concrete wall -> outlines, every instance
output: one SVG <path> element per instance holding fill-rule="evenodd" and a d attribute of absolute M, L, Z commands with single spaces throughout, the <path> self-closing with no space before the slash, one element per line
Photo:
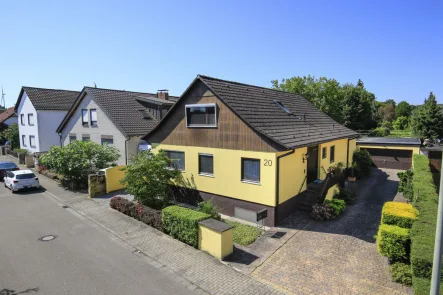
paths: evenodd
<path fill-rule="evenodd" d="M 318 179 L 324 180 L 327 174 L 323 171 L 328 171 L 329 167 L 341 162 L 346 166 L 347 159 L 348 155 L 348 146 L 347 148 L 348 139 L 346 138 L 329 142 L 320 144 L 318 150 L 319 155 L 318 156 L 319 161 L 318 172 Z M 331 163 L 330 158 L 330 147 L 335 145 L 335 153 L 334 162 Z M 327 147 L 327 155 L 325 159 L 322 159 L 322 151 L 323 147 Z"/>
<path fill-rule="evenodd" d="M 32 103 L 25 92 L 23 92 L 23 95 L 17 110 L 18 118 L 18 122 L 20 138 L 20 148 L 29 150 L 31 153 L 40 151 L 39 131 L 38 126 L 39 123 L 37 119 L 37 112 L 34 107 Z M 35 147 L 31 148 L 29 144 L 29 136 L 34 134 L 35 138 Z M 34 114 L 34 125 L 30 126 L 28 123 L 28 114 Z M 21 125 L 20 117 L 22 113 L 24 116 L 24 121 Z M 25 144 L 24 146 L 22 138 L 23 134 L 25 137 Z"/>
<path fill-rule="evenodd" d="M 55 145 L 60 146 L 60 138 L 56 131 L 59 125 L 65 116 L 68 111 L 37 111 L 37 116 L 39 135 L 39 151 L 41 152 L 48 151 L 51 146 Z"/>
<path fill-rule="evenodd" d="M 121 155 L 119 160 L 117 162 L 118 165 L 122 165 L 126 164 L 125 153 L 125 144 L 126 138 L 113 122 L 109 119 L 105 113 L 94 100 L 92 96 L 86 93 L 86 95 L 66 125 L 62 132 L 62 137 L 63 145 L 69 145 L 69 134 L 76 134 L 77 140 L 81 140 L 83 134 L 90 136 L 90 140 L 97 143 L 101 143 L 101 136 L 113 136 L 114 146 L 119 150 Z M 82 123 L 82 114 L 81 116 L 82 109 L 97 109 L 97 126 L 83 126 Z M 137 148 L 138 146 L 139 138 L 133 138 L 128 141 L 128 150 L 134 151 L 134 146 L 137 141 Z"/>
<path fill-rule="evenodd" d="M 268 152 L 258 152 L 212 148 L 188 146 L 165 145 L 161 144 L 154 148 L 154 152 L 161 149 L 175 151 L 181 151 L 185 153 L 185 169 L 183 172 L 183 176 L 188 179 L 194 178 L 196 189 L 205 192 L 237 199 L 271 206 L 275 206 L 276 162 L 276 153 Z M 241 182 L 241 158 L 247 158 L 260 159 L 260 184 Z M 198 153 L 213 154 L 214 176 L 199 175 L 198 170 Z M 266 162 L 269 165 L 265 166 Z"/>
<path fill-rule="evenodd" d="M 307 147 L 296 149 L 294 154 L 289 155 L 280 159 L 279 186 L 279 204 L 284 202 L 296 195 L 305 190 L 307 184 L 304 180 L 306 176 L 307 166 L 307 161 L 303 161 L 303 155 L 307 153 Z M 279 156 L 289 152 L 289 151 L 277 153 L 278 157 Z"/>
<path fill-rule="evenodd" d="M 13 116 L 9 118 L 4 121 L 3 123 L 9 126 L 13 124 L 18 124 L 18 118 L 19 117 Z"/>

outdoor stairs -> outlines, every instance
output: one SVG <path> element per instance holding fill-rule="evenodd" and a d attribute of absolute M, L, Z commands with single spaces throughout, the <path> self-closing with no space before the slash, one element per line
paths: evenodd
<path fill-rule="evenodd" d="M 301 200 L 297 209 L 301 211 L 310 212 L 312 211 L 312 206 L 320 201 L 320 195 L 322 187 L 322 183 L 312 183 L 308 184 L 307 189 L 299 196 Z"/>

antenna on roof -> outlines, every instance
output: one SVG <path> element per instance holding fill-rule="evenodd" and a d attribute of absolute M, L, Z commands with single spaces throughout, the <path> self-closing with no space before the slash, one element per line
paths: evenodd
<path fill-rule="evenodd" d="M 4 109 L 5 107 L 5 95 L 6 95 L 3 90 L 3 85 L 2 88 L 2 94 L 0 104 L 0 107 L 1 105 Z"/>
<path fill-rule="evenodd" d="M 97 86 L 95 82 L 94 83 L 94 87 L 97 88 Z"/>

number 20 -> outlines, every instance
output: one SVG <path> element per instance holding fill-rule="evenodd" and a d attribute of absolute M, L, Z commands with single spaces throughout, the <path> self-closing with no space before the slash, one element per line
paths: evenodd
<path fill-rule="evenodd" d="M 272 160 L 266 160 L 265 158 L 264 162 L 264 166 L 272 166 Z"/>

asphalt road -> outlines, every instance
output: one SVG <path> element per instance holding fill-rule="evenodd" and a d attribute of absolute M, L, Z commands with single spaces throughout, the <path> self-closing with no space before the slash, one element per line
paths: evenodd
<path fill-rule="evenodd" d="M 175 273 L 169 273 L 150 264 L 147 258 L 132 253 L 133 249 L 104 229 L 69 208 L 64 208 L 62 204 L 42 191 L 37 191 L 13 194 L 0 183 L 0 294 L 42 294 L 46 295 L 57 294 L 196 294 L 184 285 Z M 55 240 L 44 242 L 38 239 L 48 235 L 57 235 Z"/>

